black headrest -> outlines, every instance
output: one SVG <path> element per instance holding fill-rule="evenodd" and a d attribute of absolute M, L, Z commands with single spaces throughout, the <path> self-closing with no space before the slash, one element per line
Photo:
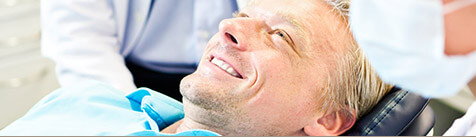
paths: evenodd
<path fill-rule="evenodd" d="M 342 135 L 353 136 L 386 136 L 409 135 L 414 135 L 419 136 L 426 135 L 430 131 L 433 126 L 435 121 L 435 117 L 433 112 L 429 106 L 427 107 L 429 100 L 420 96 L 401 89 L 395 86 L 371 111 L 359 119 L 351 129 Z"/>

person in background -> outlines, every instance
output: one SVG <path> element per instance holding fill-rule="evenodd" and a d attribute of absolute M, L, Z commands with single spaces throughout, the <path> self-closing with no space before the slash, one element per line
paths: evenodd
<path fill-rule="evenodd" d="M 383 80 L 427 97 L 447 97 L 455 94 L 469 82 L 476 83 L 476 0 L 358 0 L 353 3 L 350 10 L 351 26 L 357 42 L 364 51 L 377 72 Z M 444 134 L 451 136 L 476 135 L 476 101 L 470 107 L 465 115 L 454 122 L 452 127 Z M 470 88 L 474 95 L 476 95 L 476 84 L 470 84 Z"/>
<path fill-rule="evenodd" d="M 211 35 L 217 32 L 218 23 L 223 19 L 231 17 L 234 12 L 238 10 L 237 1 L 233 0 L 99 0 L 43 0 L 41 4 L 42 42 L 42 53 L 53 60 L 56 64 L 57 77 L 61 86 L 71 85 L 84 80 L 99 80 L 125 92 L 132 92 L 138 87 L 147 87 L 159 91 L 179 100 L 181 96 L 178 89 L 180 80 L 188 74 L 194 72 Z"/>

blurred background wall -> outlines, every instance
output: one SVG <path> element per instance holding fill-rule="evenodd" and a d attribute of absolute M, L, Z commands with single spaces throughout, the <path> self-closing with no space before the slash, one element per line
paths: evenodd
<path fill-rule="evenodd" d="M 6 126 L 26 113 L 28 109 L 32 107 L 41 98 L 53 90 L 59 87 L 56 81 L 54 73 L 54 62 L 42 57 L 40 53 L 40 40 L 41 36 L 40 21 L 40 0 L 0 0 L 0 129 Z"/>

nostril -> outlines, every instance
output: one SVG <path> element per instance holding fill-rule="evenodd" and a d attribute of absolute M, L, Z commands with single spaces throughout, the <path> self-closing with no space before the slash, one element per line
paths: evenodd
<path fill-rule="evenodd" d="M 238 43 L 235 37 L 232 35 L 228 33 L 226 33 L 226 36 L 230 38 L 233 43 L 238 44 Z"/>

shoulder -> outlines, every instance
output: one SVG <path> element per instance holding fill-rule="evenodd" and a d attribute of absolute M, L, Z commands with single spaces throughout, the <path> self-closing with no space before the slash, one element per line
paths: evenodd
<path fill-rule="evenodd" d="M 26 115 L 12 123 L 0 132 L 0 134 L 7 135 L 90 135 L 111 134 L 121 132 L 127 132 L 147 129 L 142 125 L 145 118 L 142 112 L 131 110 L 131 102 L 126 98 L 124 93 L 103 83 L 95 81 L 90 81 L 71 86 L 61 88 L 51 93 L 45 97 L 32 108 L 28 111 Z"/>
<path fill-rule="evenodd" d="M 79 83 L 72 86 L 66 86 L 58 89 L 43 98 L 32 108 L 29 111 L 25 116 L 39 115 L 40 116 L 49 114 L 53 114 L 70 115 L 68 114 L 80 115 L 75 112 L 81 112 L 86 115 L 90 113 L 103 112 L 115 110 L 118 108 L 121 108 L 125 110 L 130 109 L 130 103 L 125 96 L 125 93 L 106 84 L 98 81 L 87 81 L 85 82 Z"/>
<path fill-rule="evenodd" d="M 115 97 L 121 97 L 125 95 L 125 93 L 106 84 L 98 81 L 87 81 L 69 86 L 68 86 L 60 88 L 52 92 L 39 101 L 35 106 L 46 104 L 53 102 L 60 101 L 72 101 L 71 99 L 77 100 L 79 99 L 92 97 L 99 96 L 112 98 Z"/>

